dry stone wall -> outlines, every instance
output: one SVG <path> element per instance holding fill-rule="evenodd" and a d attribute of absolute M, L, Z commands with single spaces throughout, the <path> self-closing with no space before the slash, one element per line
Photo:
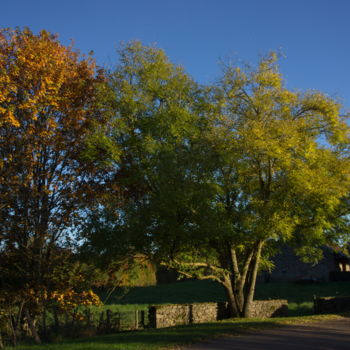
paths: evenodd
<path fill-rule="evenodd" d="M 151 306 L 149 309 L 149 326 L 152 328 L 161 328 L 184 324 L 189 324 L 189 320 L 188 305 L 183 305 L 178 304 L 174 305 L 165 305 Z"/>
<path fill-rule="evenodd" d="M 316 314 L 321 314 L 338 313 L 349 312 L 350 310 L 350 296 L 348 297 L 319 297 L 314 299 L 314 310 Z"/>
<path fill-rule="evenodd" d="M 258 301 L 254 301 L 250 311 L 250 316 L 253 318 L 265 318 L 280 317 L 284 317 L 288 316 L 288 301 L 286 300 L 256 300 Z"/>
<path fill-rule="evenodd" d="M 149 326 L 153 328 L 160 328 L 197 323 L 202 323 L 215 321 L 221 319 L 227 318 L 228 313 L 227 311 L 228 307 L 227 303 L 196 303 L 194 304 L 183 304 L 161 305 L 151 306 L 149 309 Z M 287 300 L 266 300 L 264 301 L 254 301 L 251 308 L 251 317 L 267 318 L 272 317 L 280 317 L 287 316 L 288 312 L 288 304 Z"/>
<path fill-rule="evenodd" d="M 181 304 L 163 305 L 151 306 L 149 309 L 149 321 L 150 327 L 155 328 L 160 328 L 169 327 L 177 325 L 183 325 L 195 323 L 202 323 L 209 322 L 217 320 L 217 303 L 201 303 L 199 304 Z"/>

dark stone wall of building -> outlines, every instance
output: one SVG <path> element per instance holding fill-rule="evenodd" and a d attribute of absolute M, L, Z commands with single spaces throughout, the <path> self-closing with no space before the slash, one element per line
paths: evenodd
<path fill-rule="evenodd" d="M 299 256 L 296 255 L 291 247 L 287 246 L 282 248 L 281 253 L 277 254 L 273 259 L 275 267 L 271 272 L 261 272 L 258 279 L 258 282 L 285 282 L 308 281 L 329 281 L 330 272 L 339 270 L 339 267 L 336 263 L 333 250 L 327 247 L 323 248 L 323 252 L 324 258 L 319 263 L 315 265 L 308 263 L 304 263 Z"/>
<path fill-rule="evenodd" d="M 315 314 L 327 314 L 350 312 L 350 296 L 348 297 L 319 297 L 314 299 L 314 310 Z"/>

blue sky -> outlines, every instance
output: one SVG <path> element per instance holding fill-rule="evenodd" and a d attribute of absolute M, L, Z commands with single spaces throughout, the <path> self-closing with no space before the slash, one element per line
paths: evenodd
<path fill-rule="evenodd" d="M 98 64 L 112 67 L 116 61 L 116 48 L 121 41 L 140 40 L 145 44 L 155 44 L 166 51 L 172 62 L 183 65 L 188 73 L 201 83 L 210 83 L 220 75 L 219 60 L 229 60 L 256 63 L 259 57 L 272 50 L 281 51 L 285 56 L 280 63 L 288 89 L 317 89 L 341 100 L 350 111 L 350 0 L 83 0 L 62 0 L 58 1 L 46 0 L 0 0 L 1 5 L 0 20 L 0 27 L 28 26 L 35 32 L 45 29 L 58 34 L 63 44 L 68 44 L 70 39 L 74 39 L 75 47 L 86 53 L 93 49 Z"/>

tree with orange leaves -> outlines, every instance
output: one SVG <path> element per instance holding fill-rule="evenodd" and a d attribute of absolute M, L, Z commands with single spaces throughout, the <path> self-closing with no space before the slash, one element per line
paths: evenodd
<path fill-rule="evenodd" d="M 63 46 L 54 35 L 42 30 L 37 36 L 28 29 L 16 30 L 0 30 L 0 232 L 0 289 L 21 293 L 30 290 L 37 294 L 39 302 L 41 290 L 56 290 L 55 281 L 52 273 L 57 265 L 69 260 L 70 248 L 74 235 L 71 227 L 74 225 L 82 198 L 86 196 L 96 176 L 92 177 L 93 169 L 91 162 L 85 161 L 83 155 L 87 147 L 89 135 L 100 125 L 104 117 L 101 101 L 105 82 L 102 70 L 97 69 L 94 61 L 90 56 L 84 57 L 71 46 Z M 32 310 L 28 309 L 24 297 L 24 311 L 28 318 L 34 316 Z"/>

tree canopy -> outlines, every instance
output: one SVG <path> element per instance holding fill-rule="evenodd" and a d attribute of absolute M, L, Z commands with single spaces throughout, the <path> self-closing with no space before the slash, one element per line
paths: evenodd
<path fill-rule="evenodd" d="M 54 35 L 42 30 L 37 36 L 28 29 L 22 30 L 0 30 L 0 189 L 1 193 L 0 212 L 1 225 L 0 230 L 0 259 L 1 289 L 10 293 L 10 300 L 16 300 L 27 309 L 27 316 L 36 308 L 32 305 L 43 305 L 47 293 L 51 291 L 62 292 L 68 287 L 70 275 L 60 271 L 72 254 L 73 233 L 71 228 L 74 224 L 83 199 L 88 197 L 91 190 L 91 184 L 98 179 L 89 162 L 84 162 L 82 155 L 85 148 L 85 141 L 95 127 L 103 121 L 103 110 L 100 104 L 101 91 L 105 80 L 102 71 L 98 71 L 92 57 L 83 57 L 70 46 L 63 46 Z"/>
<path fill-rule="evenodd" d="M 211 90 L 211 109 L 208 114 L 211 124 L 205 135 L 210 150 L 205 153 L 211 154 L 211 176 L 207 179 L 214 189 L 209 196 L 205 213 L 210 220 L 197 219 L 202 238 L 192 241 L 192 255 L 186 251 L 175 261 L 175 265 L 186 274 L 206 278 L 211 277 L 223 284 L 229 296 L 234 314 L 249 316 L 250 304 L 253 298 L 256 277 L 263 253 L 271 246 L 285 242 L 295 243 L 306 254 L 332 238 L 331 230 L 341 202 L 349 190 L 349 162 L 346 146 L 348 142 L 348 127 L 340 112 L 340 105 L 320 92 L 295 93 L 285 88 L 276 63 L 276 56 L 272 54 L 261 60 L 256 69 L 227 68 L 220 83 Z"/>
<path fill-rule="evenodd" d="M 181 67 L 171 63 L 163 50 L 136 42 L 125 43 L 119 50 L 119 60 L 115 69 L 109 73 L 97 67 L 92 57 L 82 55 L 71 46 L 63 46 L 56 36 L 44 31 L 36 35 L 27 30 L 0 30 L 0 286 L 2 293 L 0 307 L 7 306 L 13 323 L 13 306 L 24 312 L 33 335 L 40 342 L 33 319 L 55 301 L 64 311 L 74 302 L 84 299 L 87 304 L 99 303 L 98 298 L 88 290 L 98 273 L 96 266 L 128 284 L 133 277 L 127 270 L 134 265 L 134 272 L 155 260 L 180 272 L 183 276 L 215 280 L 225 287 L 232 315 L 249 316 L 258 270 L 273 267 L 270 258 L 282 243 L 289 243 L 304 257 L 317 258 L 318 248 L 323 244 L 348 239 L 349 187 L 350 183 L 349 128 L 346 115 L 341 115 L 342 105 L 319 91 L 293 91 L 286 88 L 278 66 L 278 58 L 274 52 L 260 59 L 257 66 L 227 66 L 216 84 L 198 85 Z"/>
<path fill-rule="evenodd" d="M 133 44 L 122 52 L 121 64 L 113 76 L 116 105 L 117 125 L 123 125 L 116 132 L 124 131 L 113 141 L 124 150 L 120 171 L 128 173 L 124 187 L 127 191 L 134 187 L 140 191 L 122 207 L 124 231 L 136 236 L 142 248 L 159 255 L 168 266 L 176 267 L 184 276 L 213 279 L 224 285 L 229 298 L 232 313 L 247 317 L 253 296 L 257 273 L 261 264 L 268 264 L 267 256 L 276 245 L 288 241 L 305 254 L 315 253 L 315 248 L 332 239 L 334 222 L 342 199 L 347 196 L 349 188 L 348 129 L 345 118 L 340 115 L 340 104 L 320 92 L 310 91 L 304 93 L 288 90 L 278 69 L 277 56 L 273 53 L 262 59 L 256 68 L 227 67 L 219 83 L 212 86 L 198 87 L 181 70 L 165 61 L 163 52 Z"/>

